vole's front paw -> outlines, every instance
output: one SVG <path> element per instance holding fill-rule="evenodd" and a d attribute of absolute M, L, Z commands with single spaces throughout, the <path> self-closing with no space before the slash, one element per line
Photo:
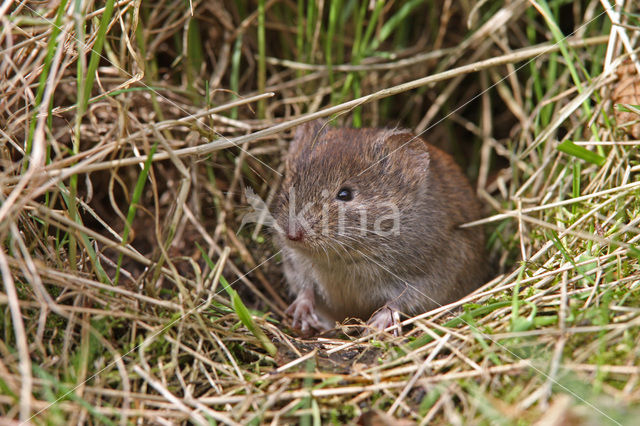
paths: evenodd
<path fill-rule="evenodd" d="M 375 329 L 379 330 L 383 330 L 391 326 L 397 326 L 390 332 L 397 337 L 401 332 L 400 317 L 398 311 L 392 308 L 387 305 L 385 305 L 373 314 L 369 320 L 368 319 L 367 325 Z"/>
<path fill-rule="evenodd" d="M 319 318 L 315 310 L 315 305 L 313 291 L 305 290 L 299 294 L 295 301 L 289 306 L 285 313 L 292 316 L 292 324 L 294 328 L 299 329 L 304 336 L 308 336 L 311 335 L 313 330 L 322 331 L 327 330 Z"/>

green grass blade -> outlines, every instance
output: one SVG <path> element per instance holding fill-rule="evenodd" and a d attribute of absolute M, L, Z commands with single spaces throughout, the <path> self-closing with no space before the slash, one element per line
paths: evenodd
<path fill-rule="evenodd" d="M 507 301 L 500 302 L 497 302 L 468 311 L 445 323 L 443 326 L 447 328 L 452 328 L 468 322 L 468 318 L 482 317 L 493 311 L 510 305 L 512 303 Z M 419 348 L 434 340 L 429 334 L 425 334 L 410 343 L 407 346 L 411 351 Z M 442 335 L 442 332 L 438 330 L 434 330 L 435 334 Z"/>
<path fill-rule="evenodd" d="M 371 52 L 377 50 L 381 43 L 385 41 L 407 18 L 413 10 L 425 2 L 425 0 L 411 0 L 411 1 L 404 3 L 400 9 L 383 24 L 377 36 L 371 44 L 370 48 Z"/>
<path fill-rule="evenodd" d="M 305 39 L 304 28 L 304 0 L 298 0 L 297 5 L 297 18 L 296 20 L 297 24 L 296 29 L 296 38 L 297 62 L 304 62 L 304 43 Z M 302 74 L 302 70 L 298 70 L 297 75 L 299 78 Z"/>
<path fill-rule="evenodd" d="M 200 32 L 200 26 L 198 20 L 192 17 L 188 22 L 187 31 L 186 62 L 185 62 L 187 74 L 187 87 L 190 92 L 194 93 L 196 85 L 195 83 L 202 65 L 204 56 Z"/>
<path fill-rule="evenodd" d="M 583 147 L 577 145 L 570 140 L 565 140 L 556 148 L 560 151 L 568 155 L 581 159 L 590 163 L 595 164 L 601 166 L 606 162 L 606 158 L 600 155 L 590 151 Z"/>
<path fill-rule="evenodd" d="M 325 59 L 328 73 L 329 85 L 332 86 L 335 80 L 333 71 L 334 55 L 335 53 L 333 43 L 335 35 L 335 30 L 338 23 L 338 15 L 342 7 L 342 0 L 336 0 L 331 3 L 329 14 L 329 22 L 326 39 L 325 40 Z M 337 93 L 332 92 L 332 102 L 337 102 Z"/>
<path fill-rule="evenodd" d="M 581 162 L 577 161 L 573 161 L 573 169 L 572 192 L 572 196 L 575 198 L 579 197 L 581 193 Z M 575 216 L 578 211 L 578 203 L 572 205 L 572 212 Z"/>
<path fill-rule="evenodd" d="M 567 37 L 563 34 L 558 25 L 554 20 L 554 16 L 550 10 L 546 0 L 538 0 L 537 2 L 532 0 L 532 4 L 536 7 L 543 17 L 553 36 L 554 40 L 559 47 L 561 53 L 565 60 L 565 64 L 569 70 L 570 74 L 578 92 L 583 93 L 583 87 L 576 67 L 574 63 L 575 62 L 579 63 L 579 60 L 567 43 Z M 582 103 L 583 110 L 587 116 L 591 116 L 592 114 L 588 99 Z M 591 128 L 593 134 L 596 139 L 598 138 L 598 133 L 594 123 Z"/>
<path fill-rule="evenodd" d="M 111 425 L 116 425 L 113 421 L 100 412 L 93 403 L 91 403 L 77 395 L 73 387 L 62 382 L 56 377 L 50 374 L 43 368 L 35 364 L 31 364 L 35 374 L 47 383 L 53 385 L 57 390 L 57 394 L 52 395 L 55 398 L 51 403 L 54 407 L 66 400 L 70 400 L 76 402 L 89 412 L 100 424 Z"/>
<path fill-rule="evenodd" d="M 91 54 L 85 82 L 83 88 L 83 96 L 81 104 L 81 111 L 77 112 L 82 115 L 86 109 L 91 93 L 91 89 L 95 80 L 97 70 L 101 57 L 103 47 L 106 37 L 106 33 L 113 13 L 115 0 L 107 0 L 106 2 L 104 11 L 101 18 L 95 42 L 91 50 Z"/>
<path fill-rule="evenodd" d="M 37 111 L 43 97 L 50 68 L 58 43 L 58 37 L 62 29 L 62 20 L 65 15 L 65 11 L 68 0 L 62 0 L 57 10 L 55 20 L 52 25 L 51 34 L 47 46 L 47 51 L 43 65 L 43 68 L 39 78 L 38 85 L 33 110 Z M 25 148 L 25 156 L 28 156 L 31 152 L 34 134 L 37 121 L 34 116 L 30 121 L 29 132 Z M 25 157 L 22 168 L 24 172 L 28 166 L 28 161 Z"/>
<path fill-rule="evenodd" d="M 226 279 L 222 276 L 220 276 L 220 282 L 230 297 L 232 306 L 241 321 L 247 328 L 259 341 L 263 347 L 271 356 L 275 356 L 277 352 L 277 348 L 275 346 L 261 329 L 253 320 L 249 311 L 242 301 L 236 290 L 232 289 Z"/>
<path fill-rule="evenodd" d="M 128 236 L 131 229 L 131 226 L 137 210 L 137 206 L 142 194 L 148 175 L 148 173 L 152 163 L 153 157 L 157 149 L 158 143 L 155 143 L 151 148 L 142 170 L 137 180 L 129 207 L 126 220 L 125 227 L 123 232 L 122 241 L 123 246 L 127 244 Z M 121 252 L 118 258 L 116 273 L 114 280 L 114 285 L 117 285 L 119 277 L 123 255 Z"/>
<path fill-rule="evenodd" d="M 521 318 L 519 309 L 520 305 L 520 284 L 525 270 L 525 266 L 524 262 L 521 266 L 517 276 L 515 286 L 513 292 L 511 306 L 512 311 L 511 314 L 510 330 L 513 332 L 519 329 L 521 325 Z"/>
<path fill-rule="evenodd" d="M 278 350 L 265 334 L 260 327 L 255 324 L 248 309 L 244 304 L 236 291 L 231 287 L 226 279 L 221 274 L 220 278 L 220 282 L 230 298 L 232 307 L 238 316 L 240 320 L 247 328 L 259 341 L 263 347 L 271 356 L 275 356 Z M 212 272 L 216 270 L 217 264 L 215 264 L 202 247 L 196 242 L 196 245 Z"/>
<path fill-rule="evenodd" d="M 373 51 L 370 45 L 369 40 L 371 40 L 372 35 L 377 25 L 380 14 L 381 13 L 385 3 L 383 0 L 378 0 L 370 18 L 361 43 L 361 47 L 359 51 L 360 55 L 368 54 Z M 362 59 L 362 55 L 361 57 L 358 59 Z"/>
<path fill-rule="evenodd" d="M 87 253 L 97 274 L 103 283 L 110 283 L 109 277 L 104 270 L 96 253 L 90 239 L 85 233 L 81 233 L 80 238 Z M 60 193 L 70 212 L 73 204 L 75 209 L 75 204 L 71 201 L 76 199 L 70 190 L 66 189 L 62 183 L 58 185 L 61 189 Z M 80 225 L 84 225 L 81 216 L 77 214 L 73 216 L 73 220 Z M 69 241 L 75 241 L 75 236 L 72 240 L 70 230 L 69 235 Z"/>

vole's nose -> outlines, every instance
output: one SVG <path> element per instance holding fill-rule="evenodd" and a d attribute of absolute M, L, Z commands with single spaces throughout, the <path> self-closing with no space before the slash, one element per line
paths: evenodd
<path fill-rule="evenodd" d="M 290 225 L 287 234 L 287 238 L 292 241 L 302 241 L 304 237 L 304 231 L 302 227 L 298 224 L 294 223 L 290 223 Z"/>

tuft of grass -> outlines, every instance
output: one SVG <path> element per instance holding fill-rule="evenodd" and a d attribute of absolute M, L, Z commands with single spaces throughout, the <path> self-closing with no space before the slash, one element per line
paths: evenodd
<path fill-rule="evenodd" d="M 363 0 L 272 2 L 84 2 L 61 0 L 54 2 L 6 2 L 0 7 L 2 56 L 0 60 L 0 281 L 0 416 L 7 421 L 39 424 L 96 423 L 340 424 L 380 422 L 545 424 L 552 423 L 632 424 L 640 412 L 638 346 L 640 342 L 640 196 L 638 148 L 629 123 L 616 122 L 617 112 L 638 113 L 638 103 L 610 99 L 623 58 L 637 48 L 640 14 L 636 3 L 627 0 L 617 14 L 603 9 L 607 2 L 491 1 L 476 4 L 422 0 L 391 2 Z M 318 112 L 339 126 L 399 126 L 423 130 L 427 140 L 453 153 L 475 182 L 487 213 L 476 229 L 487 234 L 487 247 L 497 271 L 493 280 L 463 300 L 404 321 L 404 336 L 361 336 L 345 325 L 345 334 L 302 339 L 292 330 L 284 312 L 289 301 L 277 253 L 264 226 L 239 229 L 247 202 L 243 194 L 248 185 L 269 204 L 282 179 L 282 160 L 290 135 L 284 127 L 302 115 Z"/>

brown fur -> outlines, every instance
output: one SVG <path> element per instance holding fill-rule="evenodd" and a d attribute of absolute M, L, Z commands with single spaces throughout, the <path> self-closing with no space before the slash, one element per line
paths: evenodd
<path fill-rule="evenodd" d="M 294 314 L 294 320 L 303 321 L 315 311 L 325 328 L 348 317 L 356 317 L 366 320 L 381 307 L 386 306 L 411 316 L 456 300 L 474 290 L 486 277 L 488 263 L 484 251 L 484 235 L 481 229 L 460 229 L 458 225 L 480 218 L 481 207 L 469 182 L 450 156 L 406 131 L 390 129 L 333 129 L 319 121 L 299 127 L 286 159 L 286 177 L 273 213 L 280 230 L 276 235 L 276 242 L 282 249 L 287 280 L 294 295 L 311 294 L 312 311 Z M 398 235 L 379 235 L 369 230 L 373 221 L 390 213 L 390 203 L 398 207 L 399 227 Z M 350 188 L 355 195 L 351 201 L 336 200 L 340 188 Z M 298 212 L 308 203 L 303 219 L 289 217 L 291 202 Z M 361 231 L 362 213 L 367 210 L 367 230 Z M 288 228 L 302 240 L 295 241 L 287 237 Z M 381 220 L 383 230 L 392 222 Z M 340 210 L 345 217 L 340 223 Z"/>

